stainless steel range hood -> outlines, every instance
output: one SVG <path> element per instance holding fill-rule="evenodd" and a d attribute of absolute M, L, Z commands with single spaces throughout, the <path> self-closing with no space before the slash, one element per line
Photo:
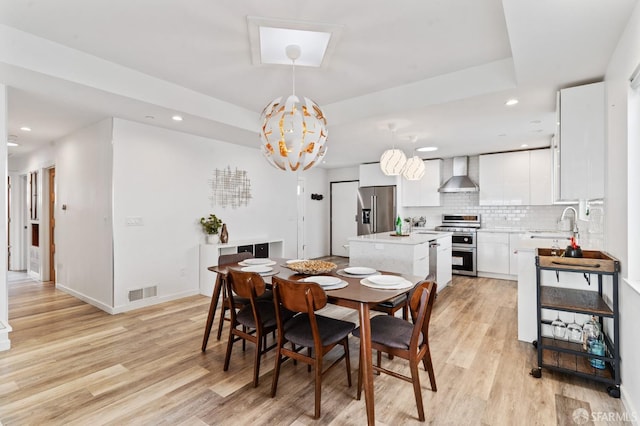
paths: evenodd
<path fill-rule="evenodd" d="M 440 192 L 478 192 L 478 186 L 467 176 L 468 164 L 468 157 L 464 156 L 465 157 L 453 157 L 453 176 L 442 185 L 438 190 Z"/>

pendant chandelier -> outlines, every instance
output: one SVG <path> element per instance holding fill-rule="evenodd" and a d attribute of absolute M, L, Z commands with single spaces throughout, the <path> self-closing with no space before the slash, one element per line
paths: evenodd
<path fill-rule="evenodd" d="M 401 175 L 408 180 L 420 180 L 424 176 L 425 170 L 425 166 L 423 160 L 417 156 L 414 156 L 408 159 L 402 150 L 394 148 L 385 151 L 382 155 L 380 161 L 380 166 L 383 173 L 388 176 L 396 176 Z M 392 145 L 393 145 L 396 127 L 394 123 L 389 123 L 389 128 L 392 133 Z M 412 136 L 411 140 L 414 144 L 418 138 Z"/>
<path fill-rule="evenodd" d="M 401 174 L 404 169 L 406 162 L 406 155 L 400 150 L 394 147 L 385 151 L 380 158 L 380 166 L 383 173 L 388 176 L 396 176 Z M 389 123 L 388 127 L 392 135 L 392 146 L 393 146 L 396 127 L 394 123 Z"/>
<path fill-rule="evenodd" d="M 423 161 L 419 156 L 414 156 L 406 161 L 405 167 L 402 173 L 403 177 L 408 180 L 421 180 L 425 173 L 425 166 Z M 413 136 L 410 140 L 414 145 L 417 140 L 417 137 Z"/>
<path fill-rule="evenodd" d="M 293 88 L 292 96 L 284 97 L 279 97 L 270 102 L 264 109 L 261 115 L 261 128 L 260 132 L 261 150 L 266 159 L 275 167 L 281 170 L 290 171 L 307 170 L 319 164 L 327 153 L 326 141 L 328 133 L 326 127 L 326 119 L 320 107 L 313 101 L 306 97 L 302 97 L 303 101 L 295 94 L 295 60 L 299 58 L 301 53 L 300 47 L 296 45 L 286 46 L 287 57 L 292 60 Z"/>

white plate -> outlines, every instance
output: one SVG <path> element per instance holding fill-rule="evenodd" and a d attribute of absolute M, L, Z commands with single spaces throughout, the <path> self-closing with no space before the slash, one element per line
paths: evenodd
<path fill-rule="evenodd" d="M 238 261 L 238 265 L 243 266 L 271 266 L 276 264 L 277 262 L 267 259 L 265 259 L 269 261 L 258 264 L 247 262 L 248 261 L 252 259 L 247 259 L 247 260 L 239 262 Z"/>
<path fill-rule="evenodd" d="M 344 268 L 344 273 L 345 272 L 352 275 L 367 275 L 374 274 L 377 272 L 375 269 L 367 267 L 346 267 L 348 268 Z"/>
<path fill-rule="evenodd" d="M 262 265 L 256 265 L 254 266 L 249 266 L 241 268 L 241 271 L 246 272 L 266 273 L 272 271 L 273 269 L 274 268 Z"/>
<path fill-rule="evenodd" d="M 376 276 L 371 276 L 367 278 L 369 282 L 377 285 L 384 286 L 389 286 L 396 285 L 406 280 L 402 277 L 393 275 L 374 275 Z"/>
<path fill-rule="evenodd" d="M 339 284 L 342 280 L 336 277 L 330 276 L 315 276 L 311 277 L 308 277 L 301 280 L 301 281 L 306 282 L 313 282 L 318 284 L 324 287 L 327 286 L 333 286 Z"/>
<path fill-rule="evenodd" d="M 322 288 L 326 291 L 340 289 L 348 286 L 348 284 L 346 281 L 340 280 L 340 282 L 334 285 L 328 286 L 323 286 Z"/>
<path fill-rule="evenodd" d="M 247 265 L 264 265 L 269 263 L 272 262 L 271 259 L 265 258 L 248 258 L 250 259 L 246 259 L 240 263 L 244 263 Z"/>
<path fill-rule="evenodd" d="M 413 288 L 414 284 L 407 280 L 403 279 L 400 283 L 393 285 L 380 285 L 370 282 L 368 278 L 365 278 L 360 281 L 361 284 L 365 286 L 377 289 L 386 290 L 391 290 L 408 289 Z"/>
<path fill-rule="evenodd" d="M 299 262 L 306 261 L 306 259 L 294 259 L 290 260 L 288 260 L 287 259 L 286 264 L 289 264 Z"/>

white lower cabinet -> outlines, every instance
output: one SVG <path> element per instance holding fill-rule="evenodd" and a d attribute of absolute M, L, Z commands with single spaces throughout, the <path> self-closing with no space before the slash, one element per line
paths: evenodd
<path fill-rule="evenodd" d="M 497 232 L 485 232 L 479 231 L 477 234 L 477 272 L 482 273 L 499 274 L 506 275 L 510 275 L 510 248 L 509 233 Z"/>
<path fill-rule="evenodd" d="M 437 240 L 438 245 L 437 252 L 437 274 L 436 281 L 438 285 L 438 291 L 439 291 L 448 285 L 452 279 L 452 240 L 450 236 L 445 238 L 441 238 Z"/>

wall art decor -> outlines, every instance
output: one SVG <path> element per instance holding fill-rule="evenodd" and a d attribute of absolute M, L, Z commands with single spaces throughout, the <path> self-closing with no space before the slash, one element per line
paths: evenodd
<path fill-rule="evenodd" d="M 213 178 L 209 180 L 212 192 L 210 198 L 212 205 L 225 207 L 229 206 L 235 208 L 248 205 L 250 199 L 252 198 L 251 193 L 251 182 L 248 176 L 247 171 L 236 168 L 232 171 L 229 165 L 226 169 L 216 169 L 213 173 Z"/>

